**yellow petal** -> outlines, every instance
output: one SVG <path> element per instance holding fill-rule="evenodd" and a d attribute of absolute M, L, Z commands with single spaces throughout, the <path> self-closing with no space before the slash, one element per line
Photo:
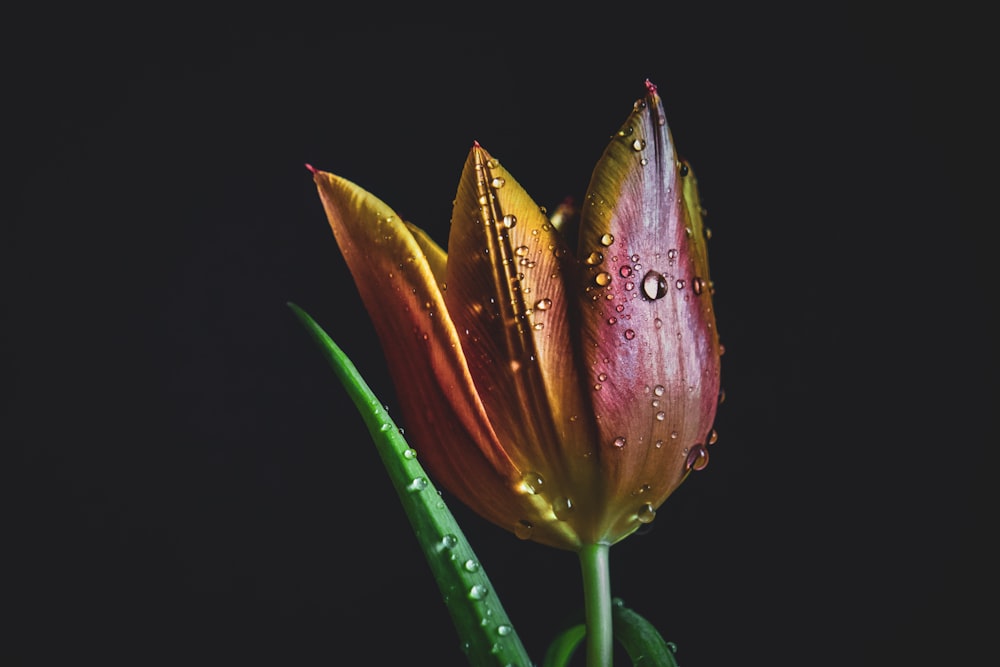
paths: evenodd
<path fill-rule="evenodd" d="M 593 491 L 597 479 L 595 463 L 587 458 L 593 435 L 588 406 L 583 402 L 570 314 L 576 303 L 567 296 L 566 279 L 576 280 L 576 263 L 561 234 L 511 174 L 477 143 L 468 156 L 455 201 L 449 245 L 446 302 L 465 349 L 470 371 L 491 421 L 502 443 L 521 472 L 544 479 L 542 494 L 551 508 L 550 517 L 557 529 L 578 532 L 595 524 L 594 517 L 603 511 Z"/>

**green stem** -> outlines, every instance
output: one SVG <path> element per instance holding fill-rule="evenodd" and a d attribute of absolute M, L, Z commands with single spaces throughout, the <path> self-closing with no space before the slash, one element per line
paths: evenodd
<path fill-rule="evenodd" d="M 610 582 L 609 555 L 609 544 L 596 544 L 583 547 L 579 553 L 583 579 L 586 627 L 586 667 L 612 667 L 613 647 L 612 605 Z"/>

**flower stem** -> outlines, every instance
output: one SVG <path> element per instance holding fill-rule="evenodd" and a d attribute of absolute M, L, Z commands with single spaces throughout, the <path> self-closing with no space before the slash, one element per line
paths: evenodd
<path fill-rule="evenodd" d="M 586 627 L 586 667 L 612 667 L 613 647 L 612 606 L 610 583 L 609 554 L 609 545 L 605 544 L 584 545 L 579 554 L 583 577 Z"/>

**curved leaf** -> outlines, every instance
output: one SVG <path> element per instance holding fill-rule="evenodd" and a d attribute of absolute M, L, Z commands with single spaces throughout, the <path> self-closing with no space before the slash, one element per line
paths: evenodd
<path fill-rule="evenodd" d="M 310 316 L 295 304 L 289 303 L 290 307 L 317 343 L 359 411 L 374 440 L 378 451 L 444 599 L 470 664 L 478 667 L 518 665 L 528 667 L 533 664 L 525 650 L 478 559 L 448 508 L 392 420 L 351 361 Z"/>
<path fill-rule="evenodd" d="M 613 600 L 613 624 L 615 638 L 621 643 L 632 660 L 634 667 L 678 667 L 674 654 L 675 647 L 664 640 L 654 626 L 636 612 L 626 607 L 620 597 Z"/>

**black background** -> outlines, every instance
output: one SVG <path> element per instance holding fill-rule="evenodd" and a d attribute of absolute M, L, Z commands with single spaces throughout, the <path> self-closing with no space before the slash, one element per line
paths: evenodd
<path fill-rule="evenodd" d="M 499 158 L 542 206 L 583 193 L 595 161 L 649 78 L 658 84 L 678 147 L 696 168 L 714 236 L 710 248 L 727 392 L 709 468 L 693 477 L 661 508 L 653 529 L 612 548 L 613 591 L 678 644 L 683 667 L 728 665 L 934 665 L 976 660 L 996 621 L 988 463 L 994 448 L 991 377 L 995 343 L 984 327 L 996 296 L 987 293 L 987 221 L 970 201 L 989 184 L 980 163 L 982 102 L 993 81 L 978 74 L 986 56 L 975 16 L 899 13 L 887 10 L 793 11 L 754 4 L 746 9 L 661 7 L 662 15 L 624 5 L 589 10 L 579 28 L 560 19 L 448 24 L 360 20 L 338 12 L 217 16 L 82 11 L 12 19 L 4 48 L 10 229 L 4 233 L 7 334 L 15 393 L 5 406 L 15 460 L 5 552 L 15 554 L 5 603 L 16 617 L 1 645 L 8 664 L 63 665 L 67 657 L 110 664 L 465 664 L 460 645 L 359 416 L 285 303 L 294 300 L 327 328 L 394 412 L 396 399 L 370 324 L 328 228 L 305 161 L 358 182 L 444 242 L 460 170 L 473 139 Z M 575 556 L 518 540 L 451 503 L 531 654 L 540 662 L 547 641 L 582 602 Z"/>

